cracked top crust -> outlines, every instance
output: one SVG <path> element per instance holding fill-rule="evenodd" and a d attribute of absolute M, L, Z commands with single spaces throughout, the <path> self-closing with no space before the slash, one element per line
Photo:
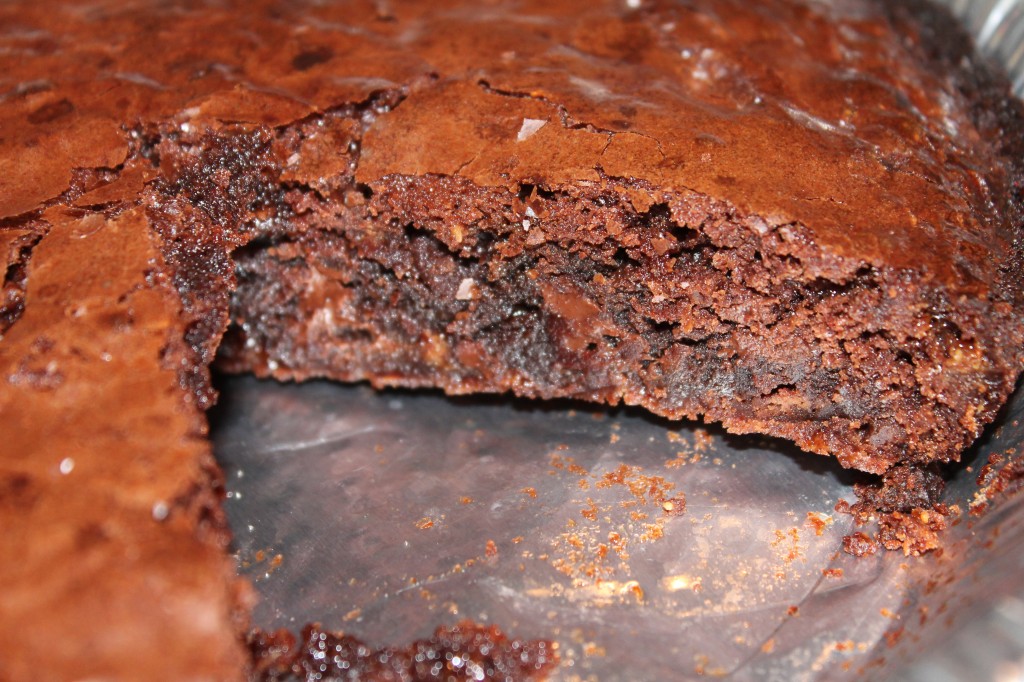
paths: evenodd
<path fill-rule="evenodd" d="M 0 217 L 25 214 L 66 191 L 76 168 L 118 167 L 129 153 L 129 129 L 141 123 L 172 121 L 181 126 L 277 126 L 389 90 L 401 91 L 402 102 L 373 122 L 363 142 L 357 180 L 369 184 L 388 174 L 457 174 L 484 186 L 571 183 L 611 175 L 712 195 L 773 223 L 802 223 L 823 255 L 818 274 L 842 282 L 863 266 L 913 270 L 957 293 L 984 296 L 999 285 L 987 254 L 1009 252 L 1014 230 L 1004 216 L 1007 174 L 994 143 L 998 121 L 981 130 L 953 76 L 928 65 L 916 35 L 898 36 L 899 10 L 877 1 L 714 0 L 614 2 L 380 2 L 133 3 L 9 3 L 0 8 L 0 48 L 10 56 L 0 84 Z"/>

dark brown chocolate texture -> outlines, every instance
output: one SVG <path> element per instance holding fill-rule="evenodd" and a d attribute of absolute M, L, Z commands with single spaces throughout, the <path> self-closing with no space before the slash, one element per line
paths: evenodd
<path fill-rule="evenodd" d="M 996 412 L 1014 385 L 1022 361 L 1022 109 L 947 17 L 922 2 L 755 0 L 457 3 L 91 2 L 19 1 L 0 4 L 0 371 L 0 513 L 4 526 L 0 578 L 0 678 L 28 678 L 45 659 L 53 676 L 106 677 L 152 668 L 172 679 L 237 677 L 245 667 L 246 588 L 233 577 L 202 411 L 214 400 L 208 365 L 292 379 L 320 376 L 398 385 L 638 404 L 667 417 L 706 417 L 734 431 L 772 433 L 866 471 L 954 459 Z"/>
<path fill-rule="evenodd" d="M 272 682 L 291 680 L 374 680 L 404 682 L 503 680 L 526 681 L 545 678 L 557 664 L 558 656 L 553 643 L 545 641 L 524 641 L 509 637 L 494 626 L 481 626 L 466 620 L 452 626 L 438 628 L 431 637 L 416 641 L 406 646 L 374 648 L 349 635 L 327 631 L 318 625 L 307 625 L 298 640 L 288 631 L 268 633 L 258 630 L 250 634 L 248 640 L 254 663 L 254 679 Z"/>

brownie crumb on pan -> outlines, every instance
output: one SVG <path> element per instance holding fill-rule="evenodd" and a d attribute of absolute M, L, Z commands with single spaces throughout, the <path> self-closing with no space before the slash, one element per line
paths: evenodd
<path fill-rule="evenodd" d="M 317 625 L 306 625 L 298 639 L 286 630 L 269 633 L 255 629 L 247 639 L 254 662 L 253 679 L 270 682 L 293 680 L 341 680 L 364 679 L 397 680 L 513 680 L 527 682 L 544 678 L 558 665 L 557 644 L 547 641 L 526 641 L 510 637 L 494 626 L 483 626 L 466 620 L 455 625 L 437 628 L 431 637 L 416 641 L 404 647 L 371 647 L 353 636 L 327 631 Z"/>
<path fill-rule="evenodd" d="M 774 0 L 433 2 L 78 2 L 17 0 L 0 6 L 0 178 L 0 518 L 3 522 L 0 573 L 0 678 L 32 678 L 41 659 L 54 677 L 127 677 L 159 659 L 168 679 L 238 679 L 253 665 L 245 640 L 252 591 L 234 572 L 204 411 L 216 401 L 210 367 L 288 380 L 323 377 L 374 384 L 639 405 L 661 416 L 719 421 L 732 433 L 769 433 L 884 479 L 852 509 L 880 513 L 879 537 L 850 536 L 855 554 L 883 546 L 915 554 L 933 549 L 946 518 L 932 466 L 957 460 L 1011 394 L 1024 360 L 1024 118 L 1021 104 L 946 13 L 924 2 Z"/>
<path fill-rule="evenodd" d="M 938 533 L 948 527 L 947 519 L 959 515 L 960 509 L 940 502 L 945 483 L 933 465 L 927 468 L 911 464 L 902 464 L 890 468 L 884 475 L 880 484 L 857 484 L 853 487 L 859 501 L 852 505 L 843 500 L 838 503 L 835 510 L 853 515 L 856 526 L 864 526 L 873 521 L 877 521 L 878 530 L 873 538 L 858 530 L 844 539 L 843 547 L 846 552 L 858 556 L 875 553 L 879 544 L 889 550 L 901 550 L 908 555 L 919 555 L 941 548 Z"/>

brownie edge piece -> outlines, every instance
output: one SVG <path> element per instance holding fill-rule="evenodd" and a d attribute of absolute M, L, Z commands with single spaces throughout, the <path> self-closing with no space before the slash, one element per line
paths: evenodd
<path fill-rule="evenodd" d="M 438 68 L 360 105 L 279 129 L 267 146 L 292 163 L 283 173 L 298 180 L 281 199 L 286 214 L 235 255 L 240 283 L 231 300 L 231 329 L 221 350 L 222 368 L 290 379 L 321 376 L 399 386 L 439 386 L 452 393 L 500 392 L 640 405 L 662 416 L 718 420 L 735 433 L 758 432 L 788 438 L 807 450 L 837 456 L 843 465 L 881 474 L 897 462 L 952 461 L 980 432 L 1012 390 L 1021 366 L 1020 104 L 969 50 L 969 43 L 948 16 L 929 7 L 866 2 L 840 8 L 789 2 L 732 2 L 722 12 L 700 3 L 644 3 L 638 12 L 602 6 L 539 36 L 520 25 L 536 8 L 481 18 L 492 40 L 480 45 L 455 18 L 435 27 L 424 17 L 395 18 L 433 27 L 409 48 Z M 307 170 L 341 141 L 351 161 L 330 179 Z M 218 146 L 210 137 L 190 141 L 186 148 Z"/>
<path fill-rule="evenodd" d="M 433 2 L 134 2 L 0 2 L 0 169 L 0 407 L 5 433 L 0 446 L 0 537 L 0 598 L 0 679 L 34 679 L 43 660 L 50 678 L 240 679 L 247 674 L 249 587 L 234 575 L 204 412 L 215 400 L 209 367 L 296 380 L 322 376 L 350 381 L 634 404 L 671 418 L 703 417 L 736 432 L 769 433 L 870 472 L 955 459 L 993 417 L 1014 386 L 1024 355 L 1022 108 L 945 13 L 923 2 L 777 0 Z"/>

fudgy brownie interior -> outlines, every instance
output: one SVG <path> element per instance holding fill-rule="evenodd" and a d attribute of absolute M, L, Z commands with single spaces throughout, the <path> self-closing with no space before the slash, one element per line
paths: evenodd
<path fill-rule="evenodd" d="M 149 191 L 150 217 L 164 238 L 182 297 L 196 315 L 188 333 L 201 367 L 210 361 L 221 327 L 231 321 L 220 352 L 220 367 L 289 379 L 323 376 L 378 385 L 439 386 L 452 393 L 495 392 L 637 404 L 671 418 L 707 416 L 738 432 L 761 432 L 791 438 L 810 451 L 835 454 L 846 465 L 881 474 L 894 463 L 953 459 L 980 427 L 976 405 L 994 405 L 1010 387 L 1013 347 L 1001 351 L 984 340 L 995 315 L 1011 330 L 1020 322 L 989 300 L 950 300 L 951 293 L 871 265 L 824 277 L 814 263 L 822 258 L 804 225 L 772 222 L 694 191 L 666 189 L 636 178 L 602 177 L 585 183 L 483 187 L 458 176 L 394 174 L 365 185 L 354 178 L 365 129 L 403 95 L 393 91 L 349 110 L 318 116 L 278 130 L 229 136 L 173 133 L 155 138 L 149 157 L 171 171 Z M 199 229 L 182 221 L 239 224 L 235 230 Z M 192 374 L 198 394 L 208 394 L 203 374 Z M 214 243 L 196 243 L 194 235 L 219 235 Z M 237 289 L 227 295 L 233 266 Z"/>

